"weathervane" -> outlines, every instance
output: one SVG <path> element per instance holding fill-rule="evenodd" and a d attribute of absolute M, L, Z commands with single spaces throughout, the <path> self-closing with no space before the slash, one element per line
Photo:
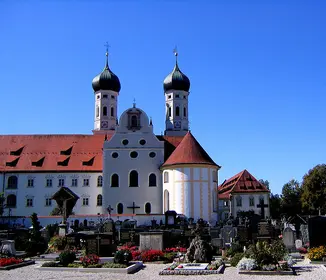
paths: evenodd
<path fill-rule="evenodd" d="M 174 47 L 173 52 L 176 58 L 176 62 L 177 64 L 177 59 L 178 55 L 177 46 L 175 46 L 175 49 Z"/>
<path fill-rule="evenodd" d="M 108 68 L 108 62 L 109 48 L 110 46 L 107 41 L 105 45 L 104 45 L 106 48 L 106 55 L 105 53 L 106 57 L 106 68 Z"/>

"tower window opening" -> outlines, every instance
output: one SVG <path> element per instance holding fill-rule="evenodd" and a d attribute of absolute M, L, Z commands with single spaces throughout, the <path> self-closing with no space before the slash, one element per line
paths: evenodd
<path fill-rule="evenodd" d="M 168 116 L 171 117 L 171 107 L 168 107 Z"/>
<path fill-rule="evenodd" d="M 111 107 L 111 117 L 114 117 L 114 109 L 115 108 Z"/>
<path fill-rule="evenodd" d="M 107 116 L 107 108 L 105 105 L 103 108 L 103 116 Z"/>
<path fill-rule="evenodd" d="M 108 95 L 104 94 L 103 97 L 104 98 L 108 98 Z"/>
<path fill-rule="evenodd" d="M 186 110 L 187 112 L 186 107 L 183 108 L 183 114 L 185 118 L 187 114 Z"/>
<path fill-rule="evenodd" d="M 99 117 L 99 108 L 100 107 L 96 106 L 96 117 Z"/>
<path fill-rule="evenodd" d="M 180 110 L 179 106 L 176 106 L 176 116 L 179 116 L 180 114 Z"/>
<path fill-rule="evenodd" d="M 137 127 L 138 125 L 137 115 L 136 117 L 135 115 L 131 117 L 131 127 Z"/>

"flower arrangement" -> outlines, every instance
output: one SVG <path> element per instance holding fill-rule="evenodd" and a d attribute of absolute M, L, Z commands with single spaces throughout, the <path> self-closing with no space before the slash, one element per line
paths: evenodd
<path fill-rule="evenodd" d="M 237 266 L 238 270 L 253 270 L 257 268 L 258 266 L 256 260 L 252 259 L 253 258 L 249 258 L 243 257 L 245 258 L 242 258 L 239 262 Z"/>
<path fill-rule="evenodd" d="M 163 251 L 159 250 L 146 250 L 148 251 L 144 251 L 141 253 L 141 257 L 142 261 L 151 262 L 155 261 L 159 261 L 163 259 L 164 255 Z"/>
<path fill-rule="evenodd" d="M 81 261 L 83 267 L 87 267 L 91 265 L 94 266 L 92 265 L 97 265 L 99 262 L 99 256 L 98 256 L 94 254 L 89 254 L 91 255 L 87 255 L 80 258 L 80 262 Z"/>
<path fill-rule="evenodd" d="M 3 267 L 15 264 L 18 264 L 24 261 L 22 259 L 18 259 L 14 257 L 10 257 L 8 258 L 0 258 L 0 267 Z"/>
<path fill-rule="evenodd" d="M 304 254 L 306 254 L 308 252 L 307 248 L 303 247 L 299 247 L 301 248 L 298 248 L 299 253 Z"/>
<path fill-rule="evenodd" d="M 164 253 L 169 253 L 173 252 L 178 253 L 176 252 L 185 253 L 187 252 L 187 248 L 183 247 L 172 247 L 170 248 L 166 248 L 164 251 Z"/>
<path fill-rule="evenodd" d="M 308 258 L 313 261 L 317 260 L 321 260 L 326 257 L 326 247 L 324 246 L 318 246 L 320 247 L 312 248 L 308 251 Z"/>

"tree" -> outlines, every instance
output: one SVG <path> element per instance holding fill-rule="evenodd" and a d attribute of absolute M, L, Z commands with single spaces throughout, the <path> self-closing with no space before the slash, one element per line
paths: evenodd
<path fill-rule="evenodd" d="M 303 177 L 302 190 L 302 195 L 301 200 L 303 208 L 313 214 L 317 214 L 326 213 L 326 202 L 325 204 L 326 198 L 326 164 L 321 164 L 316 166 L 312 169 Z"/>
<path fill-rule="evenodd" d="M 269 191 L 270 189 L 270 184 L 268 180 L 260 179 L 259 182 L 265 186 Z"/>
<path fill-rule="evenodd" d="M 270 214 L 271 218 L 276 219 L 280 219 L 281 217 L 281 212 L 282 214 L 281 207 L 281 197 L 277 194 L 275 194 L 275 195 L 271 193 L 269 204 L 270 204 Z"/>
<path fill-rule="evenodd" d="M 294 215 L 301 214 L 302 210 L 301 203 L 301 197 L 302 189 L 298 181 L 297 181 L 293 179 L 287 183 L 283 186 L 282 191 L 281 203 L 282 213 L 287 217 L 296 216 Z"/>

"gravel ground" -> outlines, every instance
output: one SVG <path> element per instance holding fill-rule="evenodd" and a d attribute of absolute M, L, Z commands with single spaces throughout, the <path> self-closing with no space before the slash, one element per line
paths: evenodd
<path fill-rule="evenodd" d="M 137 279 L 142 280 L 149 279 L 154 280 L 158 279 L 163 280 L 188 279 L 186 280 L 199 279 L 211 279 L 218 280 L 222 279 L 235 280 L 244 280 L 248 279 L 252 280 L 257 279 L 280 279 L 285 280 L 289 279 L 304 280 L 319 280 L 326 279 L 326 271 L 321 268 L 321 266 L 315 265 L 309 265 L 305 262 L 302 262 L 295 265 L 300 268 L 297 271 L 298 276 L 263 276 L 241 275 L 238 274 L 236 268 L 231 267 L 227 267 L 224 273 L 220 275 L 186 276 L 161 276 L 157 274 L 168 265 L 160 264 L 147 264 L 145 268 L 135 274 L 123 275 L 124 274 L 92 273 L 62 272 L 40 271 L 35 268 L 41 264 L 39 263 L 33 265 L 20 268 L 9 271 L 0 271 L 0 279 L 13 280 L 44 280 L 57 279 L 86 280 L 90 279 L 95 280 L 126 280 Z"/>

